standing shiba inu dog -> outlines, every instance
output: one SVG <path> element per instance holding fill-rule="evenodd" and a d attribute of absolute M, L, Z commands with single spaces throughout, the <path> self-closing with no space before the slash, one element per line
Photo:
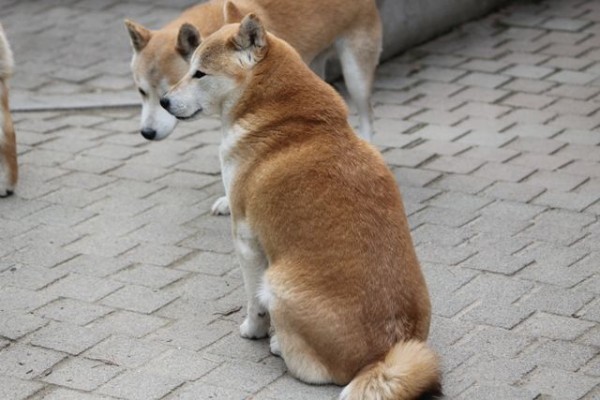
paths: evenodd
<path fill-rule="evenodd" d="M 13 59 L 11 50 L 1 25 L 0 26 L 0 197 L 4 197 L 13 193 L 18 177 L 17 153 L 16 148 L 16 139 L 9 107 L 8 92 L 8 80 L 12 74 L 13 66 Z"/>
<path fill-rule="evenodd" d="M 347 109 L 339 95 L 307 68 L 298 54 L 285 42 L 266 32 L 258 18 L 251 13 L 239 24 L 226 25 L 203 41 L 192 57 L 190 72 L 161 99 L 161 105 L 179 119 L 193 119 L 202 113 L 221 115 L 224 137 L 220 148 L 224 184 L 230 200 L 235 248 L 241 265 L 248 299 L 247 316 L 240 328 L 242 337 L 265 338 L 272 324 L 271 351 L 282 356 L 293 375 L 308 383 L 347 385 L 340 397 L 350 400 L 382 400 L 415 399 L 440 393 L 440 375 L 436 355 L 425 345 L 430 323 L 430 303 L 427 289 L 413 246 L 401 198 L 393 176 L 375 148 L 355 136 L 347 121 Z"/>
<path fill-rule="evenodd" d="M 178 18 L 159 30 L 151 31 L 131 21 L 126 21 L 134 52 L 132 63 L 134 79 L 142 97 L 141 133 L 148 140 L 160 140 L 168 136 L 175 127 L 176 120 L 159 106 L 159 98 L 173 85 L 180 80 L 188 69 L 188 59 L 201 38 L 205 38 L 226 23 L 239 22 L 245 13 L 254 12 L 261 17 L 270 31 L 287 41 L 299 52 L 306 63 L 312 63 L 315 71 L 323 77 L 326 60 L 333 49 L 338 52 L 348 90 L 358 109 L 361 136 L 370 141 L 373 130 L 370 100 L 372 83 L 381 48 L 381 25 L 375 0 L 301 0 L 235 0 L 235 4 L 228 0 L 212 0 L 206 3 L 188 9 Z"/>

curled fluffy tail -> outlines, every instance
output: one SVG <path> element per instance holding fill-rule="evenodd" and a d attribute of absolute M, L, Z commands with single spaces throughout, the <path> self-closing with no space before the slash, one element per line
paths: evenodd
<path fill-rule="evenodd" d="M 3 29 L 0 24 L 0 80 L 6 80 L 12 75 L 13 67 L 14 62 L 12 52 L 6 37 Z"/>
<path fill-rule="evenodd" d="M 437 358 L 433 351 L 426 346 L 423 342 L 413 340 L 405 342 L 400 342 L 390 349 L 384 360 L 370 365 L 363 369 L 342 392 L 339 400 L 415 400 L 440 397 L 441 393 L 440 372 Z"/>

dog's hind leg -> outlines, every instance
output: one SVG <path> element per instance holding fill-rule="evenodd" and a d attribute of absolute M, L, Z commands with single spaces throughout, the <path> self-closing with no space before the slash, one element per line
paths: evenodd
<path fill-rule="evenodd" d="M 259 291 L 263 276 L 268 266 L 268 261 L 257 238 L 246 223 L 242 221 L 234 222 L 234 243 L 236 252 L 241 266 L 246 293 L 248 301 L 246 318 L 240 327 L 240 332 L 242 337 L 253 339 L 267 337 L 270 325 L 270 319 L 267 307 L 259 301 Z"/>
<path fill-rule="evenodd" d="M 375 9 L 372 20 L 356 28 L 337 41 L 335 45 L 341 64 L 345 82 L 349 93 L 357 109 L 359 118 L 359 135 L 366 140 L 370 141 L 374 132 L 373 123 L 373 113 L 371 103 L 371 94 L 375 72 L 378 63 L 382 45 L 381 24 Z"/>
<path fill-rule="evenodd" d="M 302 304 L 301 295 L 298 299 L 291 290 L 287 292 L 284 299 L 275 292 L 269 282 L 269 274 L 267 273 L 260 291 L 260 302 L 268 307 L 274 332 L 271 338 L 270 347 L 272 353 L 283 358 L 291 374 L 304 382 L 315 384 L 326 384 L 334 382 L 333 378 L 325 365 L 321 361 L 316 349 L 307 342 L 306 337 L 301 333 L 307 329 L 302 326 L 302 321 L 297 318 L 299 315 L 295 307 L 299 306 L 298 301 Z"/>

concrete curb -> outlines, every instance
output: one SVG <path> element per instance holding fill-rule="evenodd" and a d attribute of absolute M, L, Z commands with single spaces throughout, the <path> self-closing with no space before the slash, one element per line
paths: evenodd
<path fill-rule="evenodd" d="M 483 16 L 502 5 L 506 4 L 509 0 L 377 0 L 381 15 L 384 29 L 384 37 L 382 61 L 386 60 L 399 53 L 439 35 L 460 24 Z"/>

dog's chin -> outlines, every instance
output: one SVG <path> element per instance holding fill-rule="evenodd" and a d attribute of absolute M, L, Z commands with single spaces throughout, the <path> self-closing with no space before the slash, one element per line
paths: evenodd
<path fill-rule="evenodd" d="M 180 121 L 188 121 L 196 119 L 198 119 L 203 110 L 204 109 L 200 108 L 190 115 L 188 116 L 179 116 L 175 115 L 176 118 Z"/>

